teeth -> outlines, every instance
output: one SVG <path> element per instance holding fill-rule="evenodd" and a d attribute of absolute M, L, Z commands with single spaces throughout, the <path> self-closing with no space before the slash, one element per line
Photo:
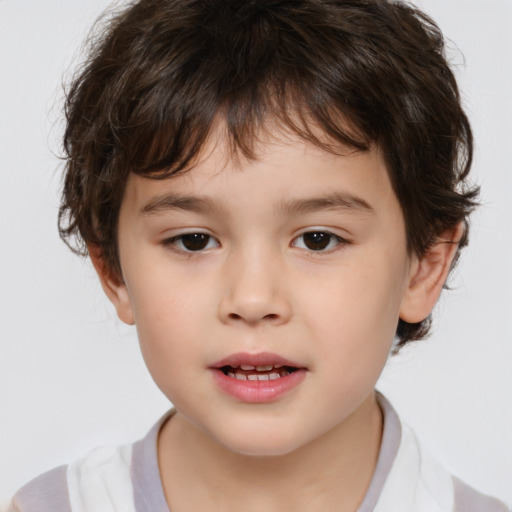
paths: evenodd
<path fill-rule="evenodd" d="M 267 374 L 260 374 L 262 375 L 256 374 L 250 374 L 247 376 L 249 381 L 266 381 L 270 380 L 270 376 Z"/>
<path fill-rule="evenodd" d="M 241 365 L 240 368 L 241 369 L 245 371 L 251 371 L 256 370 L 261 372 L 264 371 L 269 371 L 271 370 L 275 367 L 271 365 L 258 366 L 246 365 Z"/>
<path fill-rule="evenodd" d="M 273 369 L 273 366 L 271 365 L 267 365 L 263 366 L 257 366 L 256 369 L 258 371 L 269 371 Z"/>
<path fill-rule="evenodd" d="M 282 376 L 289 374 L 287 371 L 281 371 L 281 374 L 276 372 L 270 373 L 271 374 L 265 373 L 260 374 L 256 373 L 247 374 L 228 372 L 227 375 L 228 377 L 243 381 L 263 381 L 274 380 L 278 379 Z"/>
<path fill-rule="evenodd" d="M 275 380 L 290 374 L 292 372 L 286 367 L 282 366 L 264 365 L 260 366 L 242 365 L 237 369 L 233 367 L 232 371 L 227 371 L 226 374 L 228 377 L 243 381 L 262 381 Z M 249 373 L 243 373 L 245 372 L 251 372 Z"/>

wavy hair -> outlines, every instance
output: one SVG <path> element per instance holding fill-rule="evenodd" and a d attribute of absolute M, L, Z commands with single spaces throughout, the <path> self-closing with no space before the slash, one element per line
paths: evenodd
<path fill-rule="evenodd" d="M 162 179 L 187 170 L 202 148 L 217 118 L 224 120 L 231 150 L 252 158 L 257 132 L 269 121 L 330 152 L 339 147 L 365 151 L 375 144 L 382 150 L 392 184 L 404 215 L 409 252 L 421 256 L 445 230 L 463 222 L 466 227 L 459 248 L 467 244 L 467 217 L 476 204 L 478 188 L 467 185 L 473 150 L 472 133 L 461 103 L 456 80 L 446 60 L 443 36 L 431 18 L 407 3 L 380 0 L 139 0 L 111 18 L 90 41 L 88 57 L 67 90 L 64 144 L 66 168 L 59 218 L 60 235 L 76 253 L 87 254 L 87 245 L 97 246 L 113 276 L 122 279 L 117 246 L 118 215 L 129 173 Z M 427 335 L 431 317 L 415 325 L 400 320 L 397 329 L 398 346 Z"/>

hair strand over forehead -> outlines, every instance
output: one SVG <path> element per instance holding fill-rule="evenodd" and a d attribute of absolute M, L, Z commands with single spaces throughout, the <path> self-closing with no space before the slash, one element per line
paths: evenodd
<path fill-rule="evenodd" d="M 65 136 L 66 171 L 59 220 L 61 237 L 66 241 L 75 240 L 74 251 L 86 254 L 86 245 L 97 245 L 113 275 L 121 279 L 117 245 L 117 221 L 126 183 L 130 173 L 162 180 L 190 168 L 219 118 L 224 124 L 231 151 L 253 159 L 259 131 L 269 126 L 293 134 L 332 153 L 347 147 L 361 152 L 376 144 L 382 152 L 405 219 L 409 252 L 421 255 L 447 229 L 463 222 L 466 228 L 461 247 L 467 242 L 467 217 L 476 204 L 478 188 L 466 185 L 472 158 L 472 133 L 461 103 L 456 81 L 445 59 L 443 37 L 434 21 L 407 3 L 376 0 L 140 0 L 111 18 L 99 37 L 93 38 L 88 58 L 67 91 Z M 427 335 L 430 318 L 416 325 L 401 321 L 396 332 L 401 344 Z"/>

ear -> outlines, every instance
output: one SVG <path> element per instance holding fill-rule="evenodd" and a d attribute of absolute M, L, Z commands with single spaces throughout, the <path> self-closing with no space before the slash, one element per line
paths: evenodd
<path fill-rule="evenodd" d="M 116 309 L 117 314 L 120 320 L 129 325 L 135 325 L 134 317 L 127 288 L 121 277 L 115 276 L 103 257 L 102 251 L 99 246 L 90 244 L 88 247 L 88 252 L 94 267 L 99 277 L 103 290 Z"/>
<path fill-rule="evenodd" d="M 425 254 L 420 258 L 414 257 L 412 261 L 408 281 L 408 285 L 403 298 L 400 310 L 400 318 L 409 323 L 418 323 L 424 320 L 430 314 L 440 295 L 457 251 L 464 229 L 463 223 L 459 223 L 456 227 L 444 232 L 432 246 L 428 248 Z"/>

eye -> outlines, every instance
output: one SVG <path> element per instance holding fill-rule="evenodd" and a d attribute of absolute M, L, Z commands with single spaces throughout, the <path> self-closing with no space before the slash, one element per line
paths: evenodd
<path fill-rule="evenodd" d="M 343 239 L 331 233 L 323 231 L 312 231 L 304 233 L 292 241 L 292 246 L 311 251 L 327 251 L 333 249 L 342 243 L 347 243 Z"/>
<path fill-rule="evenodd" d="M 172 245 L 177 249 L 186 252 L 196 252 L 218 247 L 219 245 L 218 241 L 210 235 L 203 233 L 188 233 L 173 237 L 164 242 L 165 245 Z"/>

